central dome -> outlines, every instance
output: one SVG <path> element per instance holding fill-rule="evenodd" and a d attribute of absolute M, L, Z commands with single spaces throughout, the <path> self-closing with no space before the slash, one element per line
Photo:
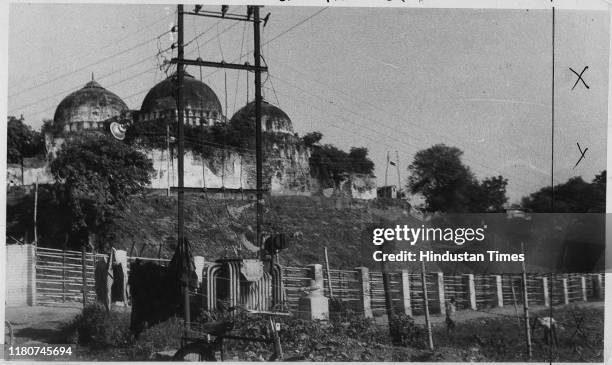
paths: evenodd
<path fill-rule="evenodd" d="M 212 89 L 204 83 L 196 79 L 187 73 L 184 73 L 184 83 L 182 95 L 184 102 L 184 107 L 187 113 L 189 112 L 198 114 L 202 112 L 206 114 L 212 113 L 220 116 L 222 112 L 221 104 L 218 98 Z M 176 101 L 177 83 L 177 75 L 175 73 L 152 88 L 144 98 L 141 108 L 141 113 L 146 114 L 173 111 L 177 109 Z"/>
<path fill-rule="evenodd" d="M 118 117 L 123 113 L 128 111 L 127 105 L 115 94 L 107 90 L 95 81 L 92 76 L 92 81 L 88 82 L 83 88 L 72 93 L 65 97 L 59 104 L 56 109 L 54 116 L 54 124 L 61 127 L 64 131 L 70 131 L 96 129 L 100 129 L 104 127 L 104 123 L 111 118 Z"/>

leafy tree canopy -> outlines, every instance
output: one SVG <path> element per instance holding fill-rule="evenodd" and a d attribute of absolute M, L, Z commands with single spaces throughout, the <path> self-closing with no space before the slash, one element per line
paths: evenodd
<path fill-rule="evenodd" d="M 421 194 L 425 200 L 424 210 L 430 212 L 437 212 L 460 213 L 465 212 L 476 213 L 501 211 L 507 200 L 506 193 L 507 180 L 501 176 L 487 178 L 479 182 L 469 168 L 461 162 L 462 151 L 455 147 L 450 147 L 443 144 L 438 144 L 417 152 L 412 163 L 408 168 L 410 174 L 407 187 L 412 194 Z"/>
<path fill-rule="evenodd" d="M 550 187 L 545 187 L 530 195 L 522 199 L 522 205 L 524 209 L 531 212 L 586 213 L 598 212 L 605 213 L 606 195 L 606 172 L 605 170 L 596 176 L 591 183 L 585 181 L 580 177 L 574 177 L 563 183 L 554 186 L 554 191 Z M 554 192 L 554 209 L 551 202 Z"/>
<path fill-rule="evenodd" d="M 13 116 L 9 116 L 7 123 L 7 163 L 23 163 L 23 158 L 33 157 L 44 153 L 45 148 L 43 138 L 40 132 L 34 130 L 29 126 L 25 124 L 22 118 L 18 119 Z"/>
<path fill-rule="evenodd" d="M 71 225 L 70 231 L 77 235 L 95 232 L 97 228 L 107 223 L 108 219 L 124 207 L 127 198 L 131 195 L 143 192 L 146 185 L 150 183 L 150 175 L 153 171 L 152 163 L 147 157 L 130 146 L 107 135 L 97 134 L 78 134 L 67 140 L 63 147 L 51 164 L 51 171 L 56 181 L 57 198 L 68 207 Z"/>
<path fill-rule="evenodd" d="M 345 152 L 330 144 L 320 145 L 312 145 L 313 150 L 309 162 L 312 177 L 315 176 L 321 181 L 332 181 L 337 185 L 343 178 L 343 174 L 349 173 L 372 174 L 374 168 L 374 164 L 367 156 L 368 152 L 367 148 L 361 147 L 352 147 L 349 153 Z M 318 132 L 312 132 L 318 135 L 313 135 L 314 139 L 320 140 L 319 134 L 322 138 L 322 135 Z"/>
<path fill-rule="evenodd" d="M 305 145 L 309 147 L 313 146 L 315 144 L 319 143 L 323 136 L 321 132 L 315 131 L 308 133 L 302 137 L 302 139 Z"/>

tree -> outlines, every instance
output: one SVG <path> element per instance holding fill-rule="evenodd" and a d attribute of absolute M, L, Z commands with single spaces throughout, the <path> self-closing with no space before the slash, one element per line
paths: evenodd
<path fill-rule="evenodd" d="M 412 163 L 408 167 L 410 174 L 408 182 L 408 187 L 412 194 L 421 194 L 425 199 L 425 210 L 431 212 L 460 212 L 465 211 L 469 201 L 470 189 L 475 178 L 469 168 L 462 163 L 460 158 L 463 152 L 455 147 L 449 147 L 442 144 L 437 144 L 427 149 L 417 152 Z"/>
<path fill-rule="evenodd" d="M 472 186 L 472 194 L 470 197 L 470 204 L 469 211 L 474 213 L 489 212 L 504 212 L 504 205 L 508 200 L 506 193 L 506 188 L 508 181 L 500 175 L 499 176 L 486 178 L 481 182 L 479 184 L 476 180 Z"/>
<path fill-rule="evenodd" d="M 109 136 L 100 134 L 80 134 L 66 141 L 63 147 L 51 164 L 51 171 L 56 181 L 57 198 L 68 207 L 70 218 L 70 234 L 82 243 L 91 234 L 104 225 L 123 208 L 129 196 L 143 192 L 146 185 L 150 183 L 150 175 L 153 171 L 152 163 L 145 155 L 126 144 L 116 140 Z"/>
<path fill-rule="evenodd" d="M 367 156 L 368 152 L 367 148 L 361 147 L 352 147 L 349 153 L 345 152 L 330 144 L 326 144 L 320 146 L 316 145 L 312 146 L 313 148 L 309 163 L 311 171 L 311 175 L 316 177 L 321 181 L 333 181 L 337 186 L 344 178 L 344 174 L 356 173 L 359 174 L 372 174 L 374 168 L 374 164 Z"/>
<path fill-rule="evenodd" d="M 314 145 L 315 144 L 319 143 L 323 136 L 321 132 L 315 131 L 308 133 L 304 136 L 302 138 L 303 141 L 306 146 L 310 147 Z"/>
<path fill-rule="evenodd" d="M 459 148 L 439 144 L 417 152 L 412 163 L 408 167 L 410 174 L 407 187 L 412 194 L 421 194 L 425 199 L 424 210 L 430 212 L 469 213 L 495 212 L 503 209 L 503 204 L 507 201 L 506 192 L 507 180 L 501 176 L 485 178 L 481 183 L 475 177 L 468 166 L 464 165 L 461 159 L 463 153 Z"/>
<path fill-rule="evenodd" d="M 9 116 L 7 123 L 7 163 L 20 163 L 23 167 L 23 162 L 24 158 L 33 157 L 44 152 L 44 142 L 41 133 L 35 131 L 29 126 L 24 123 L 23 118 L 19 119 L 13 116 Z"/>
<path fill-rule="evenodd" d="M 348 156 L 350 167 L 353 172 L 364 174 L 371 174 L 374 169 L 374 163 L 367 157 L 368 153 L 367 148 L 363 147 L 352 147 L 350 151 Z"/>
<path fill-rule="evenodd" d="M 549 186 L 542 188 L 536 192 L 522 199 L 522 205 L 525 210 L 538 213 L 549 212 L 580 213 L 605 212 L 605 208 L 606 170 L 597 175 L 590 184 L 579 177 L 573 177 L 564 183 L 560 184 L 554 186 L 554 191 Z M 552 202 L 553 194 L 554 192 L 554 208 Z"/>

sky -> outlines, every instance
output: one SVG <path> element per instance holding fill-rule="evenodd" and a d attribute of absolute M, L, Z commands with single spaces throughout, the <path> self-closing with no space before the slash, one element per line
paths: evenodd
<path fill-rule="evenodd" d="M 264 79 L 264 98 L 287 112 L 300 136 L 315 130 L 324 133 L 323 141 L 348 150 L 352 146 L 365 146 L 376 165 L 377 184 L 384 185 L 387 150 L 394 160 L 398 154 L 400 179 L 405 184 L 409 165 L 417 151 L 441 143 L 464 150 L 463 161 L 479 179 L 500 175 L 508 179 L 508 194 L 511 203 L 551 183 L 551 161 L 555 185 L 577 175 L 589 181 L 606 166 L 609 32 L 607 11 L 555 10 L 554 161 L 551 157 L 552 123 L 552 10 L 347 8 L 287 7 L 266 6 L 261 15 L 271 14 L 262 36 L 264 58 L 270 72 Z M 168 48 L 177 39 L 169 30 L 176 21 L 175 5 L 124 5 L 32 4 L 22 3 L 9 6 L 8 115 L 23 115 L 27 123 L 38 129 L 44 119 L 52 119 L 56 107 L 67 94 L 80 88 L 93 76 L 101 85 L 120 96 L 131 109 L 138 109 L 148 90 L 167 76 L 159 66 L 173 55 Z M 186 57 L 213 61 L 252 62 L 252 29 L 243 23 L 199 17 L 185 17 Z M 253 97 L 253 76 L 241 71 L 219 71 L 214 69 L 191 67 L 186 71 L 208 84 L 218 95 L 226 115 L 230 116 Z M 387 183 L 397 184 L 397 169 L 389 165 Z M 588 150 L 578 167 L 573 167 L 581 156 L 576 143 Z M 587 66 L 582 76 L 588 87 L 579 82 L 570 68 L 579 73 Z M 246 8 L 232 5 L 230 12 L 244 12 Z"/>

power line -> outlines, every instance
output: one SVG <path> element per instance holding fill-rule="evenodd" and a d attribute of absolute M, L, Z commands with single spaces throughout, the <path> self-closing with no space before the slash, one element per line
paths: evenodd
<path fill-rule="evenodd" d="M 271 77 L 281 81 L 290 86 L 295 88 L 303 93 L 310 95 L 324 102 L 328 101 L 319 96 L 312 93 L 311 92 L 292 83 L 275 76 L 271 76 Z M 368 126 L 361 126 L 360 126 L 386 138 L 390 138 L 400 143 L 412 145 L 413 147 L 418 148 L 418 147 L 410 142 L 397 139 L 394 135 L 390 135 L 382 134 L 380 130 L 374 129 Z M 331 104 L 345 111 L 355 115 L 366 120 L 371 123 L 379 125 L 386 129 L 389 127 L 374 120 L 368 119 L 355 111 L 348 108 L 345 108 L 337 104 Z M 477 161 L 473 161 L 482 166 L 488 170 L 496 172 L 497 171 L 488 166 Z M 409 138 L 411 137 L 399 130 L 394 130 L 394 132 L 398 132 L 404 134 Z M 357 123 L 351 122 L 355 124 Z M 527 183 L 529 182 L 523 181 Z"/>
<path fill-rule="evenodd" d="M 80 85 L 77 85 L 71 88 L 37 100 L 30 103 L 13 108 L 9 114 L 16 114 L 15 112 L 39 103 L 43 101 L 67 94 L 78 89 Z M 102 80 L 109 76 L 118 73 L 142 63 L 152 58 L 156 57 L 165 52 L 172 49 L 172 47 L 168 47 L 158 51 L 156 55 L 152 56 L 148 56 L 130 65 L 109 73 L 105 74 L 101 77 L 97 80 Z M 122 83 L 135 78 L 136 77 L 157 69 L 158 66 L 145 70 L 135 75 L 133 75 L 127 78 L 106 86 L 108 88 Z M 214 25 L 198 35 L 188 42 L 188 44 L 204 35 L 209 31 L 213 29 Z M 126 99 L 143 93 L 150 90 L 150 87 L 125 97 Z M 52 106 L 45 109 L 38 110 L 32 114 L 34 115 L 39 114 L 55 108 L 57 106 Z M 211 37 L 200 45 L 203 46 L 216 39 L 216 37 Z M 227 32 L 233 25 L 224 29 L 220 34 Z M 169 32 L 168 31 L 153 39 L 158 39 Z M 107 60 L 113 57 L 108 57 Z"/>
<path fill-rule="evenodd" d="M 153 26 L 172 15 L 174 14 L 167 14 L 151 23 L 148 24 L 130 33 L 124 37 L 109 43 L 97 50 L 89 53 L 85 55 L 78 55 L 78 59 L 81 60 L 92 55 L 98 55 L 101 51 L 105 50 L 114 45 L 116 45 L 140 32 Z M 66 57 L 58 61 L 58 65 L 39 73 L 22 78 L 15 83 L 20 84 L 27 80 L 35 79 L 42 75 L 47 75 L 58 69 L 60 67 L 64 65 L 64 61 L 74 59 L 74 55 Z"/>
<path fill-rule="evenodd" d="M 9 95 L 9 97 L 13 97 L 51 83 L 65 77 L 71 76 L 75 73 L 99 64 L 115 57 L 122 55 L 156 40 L 171 31 L 166 31 L 160 35 L 138 44 L 132 47 L 125 49 L 121 51 L 88 64 L 77 69 L 60 75 L 56 77 L 36 85 L 27 88 Z"/>
<path fill-rule="evenodd" d="M 312 78 L 307 78 L 310 80 L 326 86 L 326 87 L 331 88 L 339 92 L 347 97 L 347 99 L 352 99 L 361 104 L 365 104 L 369 105 L 376 110 L 393 116 L 394 115 L 385 110 L 380 108 L 366 100 L 358 99 L 351 96 L 345 92 L 331 85 L 326 84 Z M 296 88 L 302 92 L 307 93 L 319 99 L 325 103 L 329 103 L 328 101 L 317 95 L 312 94 L 311 92 L 303 88 L 299 87 L 292 83 L 282 79 L 277 76 L 270 75 L 270 77 L 282 81 L 292 87 Z M 496 171 L 496 170 L 480 162 L 475 160 L 469 159 L 473 162 L 491 171 Z M 336 104 L 331 104 L 339 108 L 341 108 L 353 114 L 361 116 L 352 110 L 344 108 Z M 389 128 L 389 127 L 379 122 L 371 121 L 376 124 Z M 408 135 L 401 131 L 397 131 L 404 134 L 408 137 L 414 137 Z M 443 139 L 446 138 L 444 135 L 437 134 Z M 520 177 L 519 179 L 524 181 L 526 183 L 530 183 Z M 303 74 L 296 70 L 294 70 L 298 73 Z M 292 69 L 294 69 L 287 65 L 286 66 Z M 422 126 L 418 126 L 417 130 Z M 432 134 L 436 134 L 435 132 Z"/>
<path fill-rule="evenodd" d="M 394 136 L 383 134 L 380 130 L 374 129 L 367 125 L 358 124 L 353 120 L 346 119 L 344 116 L 337 114 L 334 116 L 348 123 L 353 124 L 361 128 L 369 130 L 374 134 L 382 136 L 388 139 L 394 140 L 402 145 L 407 144 L 412 145 L 410 142 L 398 139 Z M 344 133 L 348 132 L 361 138 L 365 138 L 376 144 L 380 144 L 380 139 L 373 139 L 368 135 L 360 135 L 353 130 L 340 127 L 332 123 L 328 123 L 327 125 L 340 130 Z M 303 99 L 298 102 L 307 105 L 311 110 L 314 109 L 318 110 L 325 114 L 329 115 L 329 111 L 320 108 L 312 104 L 304 103 Z M 376 125 L 377 123 L 347 109 L 344 109 Z M 397 148 L 401 151 L 408 154 L 414 154 L 415 151 L 408 151 L 402 148 Z M 531 191 L 534 190 L 526 185 L 520 184 L 525 190 L 523 191 Z M 302 89 L 301 91 L 316 98 L 318 97 Z M 293 97 L 287 94 L 278 93 L 292 99 Z M 489 171 L 493 169 L 483 164 Z M 418 146 L 413 145 L 417 150 Z"/>
<path fill-rule="evenodd" d="M 290 27 L 279 33 L 263 45 L 268 44 L 279 38 L 305 23 L 321 13 L 328 8 L 323 8 Z M 70 75 L 74 72 L 77 72 L 92 66 L 93 64 L 90 64 L 72 72 L 67 74 L 61 75 L 51 80 L 46 81 L 42 84 L 37 85 L 29 89 L 37 88 Z M 57 93 L 50 97 L 46 97 L 38 100 L 27 105 L 14 108 L 12 114 L 16 111 L 36 104 L 41 101 L 49 99 L 64 94 L 62 93 Z M 118 54 L 109 56 L 95 62 L 94 64 L 99 64 L 116 56 L 116 55 L 125 53 L 130 50 L 130 49 L 119 52 Z M 139 47 L 152 41 L 158 39 L 171 31 L 167 31 L 160 35 L 147 41 L 135 46 L 135 47 Z M 215 25 L 213 25 L 190 41 L 185 44 L 188 45 L 196 39 L 210 31 Z M 53 106 L 46 109 L 40 110 L 34 113 L 34 115 L 42 113 L 57 107 Z M 151 88 L 146 89 L 130 95 L 126 99 L 143 93 Z M 234 62 L 254 52 L 251 50 L 245 54 L 241 54 L 240 57 L 233 61 Z M 220 34 L 222 34 L 234 27 L 238 23 L 236 23 L 223 30 Z M 203 77 L 205 78 L 209 77 L 219 71 L 216 70 Z M 113 84 L 116 85 L 133 78 L 133 76 L 120 82 Z M 216 38 L 211 38 L 201 45 L 203 45 Z M 150 69 L 137 75 L 141 75 L 154 69 Z M 24 92 L 28 90 L 23 90 L 17 93 Z M 79 86 L 75 86 L 76 89 Z"/>

